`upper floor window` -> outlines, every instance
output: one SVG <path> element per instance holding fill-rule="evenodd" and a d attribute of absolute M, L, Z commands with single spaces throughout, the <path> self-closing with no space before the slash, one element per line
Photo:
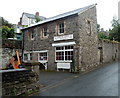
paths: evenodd
<path fill-rule="evenodd" d="M 91 21 L 89 20 L 87 20 L 87 26 L 88 24 L 87 28 L 88 30 L 87 31 L 90 36 L 92 32 Z"/>
<path fill-rule="evenodd" d="M 64 32 L 64 23 L 59 23 L 58 26 L 58 32 L 59 34 L 63 34 Z"/>
<path fill-rule="evenodd" d="M 34 40 L 34 33 L 35 33 L 33 29 L 30 34 L 31 41 L 32 40 Z"/>
<path fill-rule="evenodd" d="M 47 27 L 44 27 L 43 30 L 43 37 L 47 37 L 48 35 L 48 31 Z"/>

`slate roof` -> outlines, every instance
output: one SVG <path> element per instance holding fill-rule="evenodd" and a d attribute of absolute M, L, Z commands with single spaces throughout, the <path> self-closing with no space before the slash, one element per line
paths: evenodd
<path fill-rule="evenodd" d="M 59 19 L 73 15 L 82 13 L 83 12 L 95 6 L 96 6 L 96 4 L 92 4 L 94 5 L 91 5 L 81 8 L 71 11 L 65 13 L 52 17 L 48 18 L 44 20 L 34 24 L 28 27 L 24 28 L 25 29 L 35 26 L 45 23 Z"/>
<path fill-rule="evenodd" d="M 24 14 L 29 18 L 35 19 L 35 15 L 34 14 L 26 13 L 24 11 L 23 15 Z M 45 20 L 46 18 L 42 16 L 39 16 L 41 20 Z"/>

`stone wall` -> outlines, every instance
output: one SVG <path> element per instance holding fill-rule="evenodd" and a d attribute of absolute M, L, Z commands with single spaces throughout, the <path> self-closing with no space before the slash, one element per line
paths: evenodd
<path fill-rule="evenodd" d="M 49 71 L 50 70 L 56 70 L 58 61 L 57 63 L 55 60 L 55 47 L 52 46 L 52 44 L 56 43 L 75 42 L 74 46 L 73 44 L 74 49 L 73 53 L 74 57 L 75 63 L 74 63 L 76 71 L 82 70 L 86 70 L 87 68 L 91 66 L 96 66 L 94 65 L 98 64 L 98 53 L 97 30 L 97 25 L 96 12 L 96 8 L 95 6 L 91 8 L 81 13 L 80 13 L 59 19 L 55 20 L 51 22 L 44 23 L 33 27 L 28 28 L 23 30 L 23 45 L 24 51 L 26 51 L 29 53 L 35 51 L 41 51 L 48 50 L 48 62 L 47 62 Z M 67 35 L 71 35 L 69 34 L 73 34 L 73 39 L 62 40 L 54 41 L 54 37 L 57 36 L 57 37 Z M 58 35 L 58 24 L 62 22 L 64 22 L 64 34 L 60 35 L 59 33 Z M 43 37 L 42 31 L 44 26 L 48 28 L 48 35 L 47 37 Z M 33 61 L 38 61 L 38 53 L 34 53 L 33 56 Z M 32 31 L 36 31 L 34 33 L 34 39 L 31 40 L 30 36 Z"/>
<path fill-rule="evenodd" d="M 22 41 L 12 40 L 11 40 L 5 39 L 7 40 L 2 40 L 2 47 L 0 47 L 0 52 L 1 50 L 0 55 L 1 55 L 0 58 L 1 60 L 0 69 L 4 69 L 6 66 L 6 65 L 12 57 L 13 56 L 15 55 L 16 49 L 19 53 L 21 57 L 22 53 Z"/>
<path fill-rule="evenodd" d="M 119 52 L 120 54 L 120 48 L 119 50 L 120 44 L 120 43 L 112 41 L 106 40 L 99 40 L 99 48 L 98 46 L 99 52 L 99 59 L 100 63 L 108 63 L 114 61 L 118 61 L 118 60 L 120 56 Z"/>
<path fill-rule="evenodd" d="M 79 56 L 79 64 L 75 64 L 78 65 L 79 65 L 79 69 L 82 71 L 84 71 L 90 68 L 98 65 L 99 64 L 98 57 L 98 45 L 97 30 L 97 22 L 96 7 L 92 7 L 94 8 L 91 8 L 79 15 L 78 21 L 79 25 L 79 34 L 80 38 L 79 41 L 80 39 L 79 46 L 79 54 L 78 52 Z"/>
<path fill-rule="evenodd" d="M 30 64 L 28 69 L 16 69 L 6 70 L 0 71 L 0 74 L 2 74 L 2 96 L 26 96 L 34 92 L 39 91 L 40 86 L 39 81 L 39 67 L 38 65 L 34 65 L 34 66 Z"/>

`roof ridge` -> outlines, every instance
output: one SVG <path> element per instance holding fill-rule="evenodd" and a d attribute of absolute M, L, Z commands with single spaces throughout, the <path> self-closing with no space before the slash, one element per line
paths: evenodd
<path fill-rule="evenodd" d="M 88 9 L 93 7 L 97 5 L 98 4 L 94 4 L 90 5 L 83 7 L 70 11 L 64 13 L 51 17 L 48 18 L 44 20 L 30 26 L 25 28 L 24 29 L 38 25 L 48 22 L 56 20 L 62 18 L 72 15 L 82 12 L 86 11 Z"/>

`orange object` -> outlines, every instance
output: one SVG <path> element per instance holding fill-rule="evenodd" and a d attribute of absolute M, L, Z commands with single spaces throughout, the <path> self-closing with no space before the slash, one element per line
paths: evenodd
<path fill-rule="evenodd" d="M 16 53 L 17 60 L 15 60 L 15 57 L 12 57 L 12 58 L 7 65 L 8 66 L 9 64 L 13 64 L 12 65 L 14 69 L 19 69 L 18 65 L 19 66 L 21 64 L 19 56 L 19 52 L 17 50 Z"/>

